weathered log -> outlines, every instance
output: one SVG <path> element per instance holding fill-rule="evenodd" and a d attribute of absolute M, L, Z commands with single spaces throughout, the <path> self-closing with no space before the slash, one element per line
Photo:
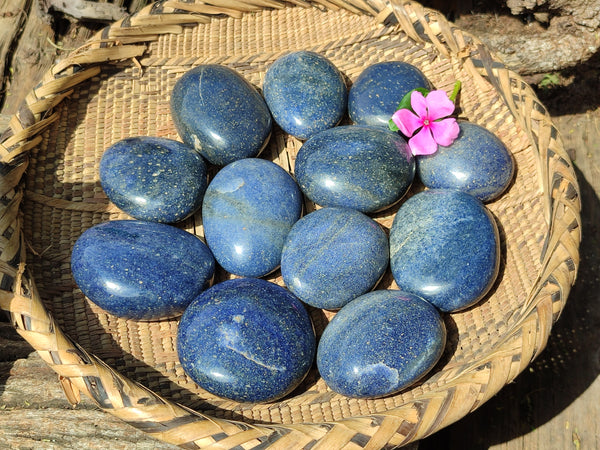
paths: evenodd
<path fill-rule="evenodd" d="M 591 28 L 597 28 L 600 24 L 600 0 L 506 0 L 506 4 L 513 14 L 517 15 L 527 13 L 535 14 L 537 18 L 542 20 L 545 18 L 550 19 L 552 16 L 571 17 L 576 24 Z"/>

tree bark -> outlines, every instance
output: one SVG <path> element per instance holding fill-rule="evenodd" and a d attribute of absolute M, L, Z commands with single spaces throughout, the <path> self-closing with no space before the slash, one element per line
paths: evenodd
<path fill-rule="evenodd" d="M 553 16 L 570 16 L 576 24 L 591 28 L 597 28 L 600 24 L 600 0 L 507 0 L 506 4 L 513 14 L 517 15 L 527 13 L 538 14 L 538 17 L 543 19 L 545 15 L 549 15 L 548 19 Z"/>

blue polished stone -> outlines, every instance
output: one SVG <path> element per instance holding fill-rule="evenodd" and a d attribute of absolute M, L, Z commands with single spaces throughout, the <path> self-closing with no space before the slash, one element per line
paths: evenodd
<path fill-rule="evenodd" d="M 185 73 L 176 83 L 173 89 L 170 102 L 172 117 L 181 139 L 199 152 L 212 164 L 222 166 L 239 159 L 258 155 L 268 141 L 272 127 L 271 115 L 263 98 L 255 88 L 236 71 L 225 66 L 209 64 L 196 67 Z"/>
<path fill-rule="evenodd" d="M 396 110 L 398 105 L 406 94 L 412 90 L 418 88 L 431 89 L 431 85 L 426 76 L 413 65 L 398 61 L 388 61 L 374 64 L 366 68 L 353 83 L 348 93 L 348 110 L 350 118 L 355 124 L 373 126 L 388 129 L 389 121 Z"/>
<path fill-rule="evenodd" d="M 295 173 L 296 179 L 305 195 L 318 205 L 346 207 L 365 212 L 375 212 L 392 205 L 402 198 L 411 186 L 416 170 L 415 161 L 404 139 L 396 133 L 375 128 L 356 126 L 339 126 L 319 133 L 306 141 L 299 151 L 295 164 Z"/>
<path fill-rule="evenodd" d="M 298 386 L 308 372 L 313 362 L 316 346 L 315 333 L 309 316 L 301 302 L 288 291 L 277 285 L 261 279 L 246 278 L 230 280 L 217 284 L 200 295 L 188 308 L 183 315 L 179 324 L 177 339 L 178 354 L 184 371 L 201 387 L 218 396 L 241 402 L 269 402 L 285 396 Z"/>
<path fill-rule="evenodd" d="M 113 315 L 138 320 L 157 320 L 180 315 L 192 300 L 210 285 L 215 268 L 215 261 L 208 247 L 197 237 L 181 229 L 165 224 L 133 220 L 116 220 L 102 223 L 86 230 L 77 240 L 73 249 L 71 259 L 72 274 L 81 291 L 93 302 Z"/>
<path fill-rule="evenodd" d="M 459 122 L 460 133 L 457 139 L 448 147 L 439 146 L 437 152 L 431 155 L 417 157 L 417 172 L 424 185 L 430 188 L 453 189 L 458 189 L 466 192 L 485 202 L 493 201 L 504 192 L 513 178 L 514 168 L 513 158 L 501 140 L 484 127 L 470 122 Z"/>
<path fill-rule="evenodd" d="M 324 330 L 317 349 L 317 366 L 322 377 L 332 390 L 349 397 L 376 398 L 396 393 L 418 381 L 432 369 L 443 353 L 446 342 L 446 328 L 440 314 L 434 306 L 416 295 L 396 290 L 379 290 L 365 294 L 349 303 L 338 312 Z"/>
<path fill-rule="evenodd" d="M 335 126 L 342 118 L 346 111 L 347 103 L 347 91 L 343 77 L 336 67 L 325 57 L 316 53 L 308 51 L 297 51 L 278 58 L 269 68 L 266 73 L 263 85 L 263 94 L 275 121 L 285 132 L 301 139 L 306 139 L 318 132 Z"/>
<path fill-rule="evenodd" d="M 331 207 L 319 209 L 303 217 L 292 228 L 285 242 L 282 254 L 281 269 L 283 279 L 287 287 L 304 302 L 314 307 L 328 309 L 339 309 L 352 300 L 373 288 L 383 274 L 389 263 L 389 252 L 387 236 L 383 230 L 374 220 L 355 210 Z"/>
<path fill-rule="evenodd" d="M 228 272 L 238 275 L 252 277 L 259 277 L 267 274 L 279 267 L 284 241 L 293 224 L 300 218 L 302 211 L 302 195 L 293 178 L 283 169 L 270 161 L 253 158 L 248 158 L 230 164 L 219 171 L 207 188 L 202 208 L 204 231 L 207 242 L 219 264 Z"/>
<path fill-rule="evenodd" d="M 472 195 L 456 190 L 427 190 L 413 196 L 404 203 L 396 214 L 390 232 L 391 271 L 396 282 L 401 289 L 417 294 L 431 302 L 441 310 L 447 312 L 457 311 L 468 307 L 479 301 L 489 290 L 497 277 L 500 257 L 498 229 L 494 218 L 484 205 Z"/>
<path fill-rule="evenodd" d="M 108 197 L 116 206 L 136 219 L 168 223 L 177 222 L 187 217 L 199 209 L 208 183 L 206 162 L 194 149 L 177 141 L 165 138 L 140 136 L 123 139 L 110 146 L 104 153 L 99 164 L 99 174 L 102 187 Z"/>

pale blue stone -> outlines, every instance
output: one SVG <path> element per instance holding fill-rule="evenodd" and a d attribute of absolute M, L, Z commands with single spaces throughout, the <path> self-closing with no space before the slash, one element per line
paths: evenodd
<path fill-rule="evenodd" d="M 391 271 L 398 286 L 402 289 L 416 294 L 426 299 L 445 312 L 457 311 L 474 305 L 488 292 L 497 277 L 500 258 L 500 245 L 497 225 L 492 215 L 480 201 L 469 194 L 455 190 L 427 190 L 413 196 L 402 205 L 395 216 L 390 232 Z"/>
<path fill-rule="evenodd" d="M 270 161 L 254 158 L 249 158 L 234 162 L 220 170 L 210 183 L 205 193 L 202 211 L 205 238 L 217 261 L 227 271 L 240 276 L 258 277 L 268 274 L 279 267 L 284 241 L 292 226 L 300 218 L 302 211 L 302 195 L 293 178 L 282 168 Z"/>

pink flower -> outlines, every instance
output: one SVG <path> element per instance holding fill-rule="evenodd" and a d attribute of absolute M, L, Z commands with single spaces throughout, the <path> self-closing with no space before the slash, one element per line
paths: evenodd
<path fill-rule="evenodd" d="M 438 145 L 449 146 L 458 136 L 460 130 L 456 119 L 447 117 L 454 112 L 455 105 L 448 97 L 446 92 L 442 90 L 435 90 L 430 92 L 425 97 L 420 91 L 413 91 L 410 100 L 412 111 L 408 109 L 399 109 L 392 115 L 392 120 L 403 134 L 409 138 L 408 145 L 414 155 L 428 155 L 436 152 Z"/>

